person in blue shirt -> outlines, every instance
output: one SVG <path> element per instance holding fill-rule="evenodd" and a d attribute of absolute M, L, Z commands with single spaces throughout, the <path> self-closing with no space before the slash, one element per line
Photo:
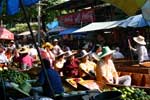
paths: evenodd
<path fill-rule="evenodd" d="M 43 90 L 44 97 L 45 96 L 51 97 L 52 96 L 52 92 L 49 86 L 48 81 L 46 77 L 46 76 L 47 75 L 50 82 L 50 84 L 54 92 L 54 94 L 60 94 L 64 92 L 64 89 L 62 84 L 61 77 L 60 77 L 58 72 L 53 69 L 52 68 L 50 65 L 50 64 L 49 60 L 45 59 L 42 60 L 46 70 L 46 74 L 45 73 L 44 69 L 43 67 L 39 75 L 38 84 L 39 82 L 41 86 L 42 84 Z"/>

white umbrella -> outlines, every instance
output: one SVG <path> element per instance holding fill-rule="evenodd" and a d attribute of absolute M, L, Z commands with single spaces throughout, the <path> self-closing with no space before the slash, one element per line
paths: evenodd
<path fill-rule="evenodd" d="M 17 35 L 19 36 L 23 36 L 30 35 L 30 31 L 27 31 L 23 32 Z M 31 31 L 34 33 L 35 36 L 37 33 L 37 31 L 35 30 Z"/>

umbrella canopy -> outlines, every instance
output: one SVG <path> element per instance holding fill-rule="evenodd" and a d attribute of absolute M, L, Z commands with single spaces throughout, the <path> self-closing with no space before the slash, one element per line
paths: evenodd
<path fill-rule="evenodd" d="M 150 21 L 150 0 L 147 0 L 147 1 L 142 8 L 142 12 L 143 16 L 145 19 L 145 20 Z"/>
<path fill-rule="evenodd" d="M 23 36 L 30 35 L 30 31 L 27 31 L 23 32 L 17 35 L 19 36 Z M 31 31 L 34 33 L 35 36 L 37 33 L 37 31 L 35 30 Z"/>
<path fill-rule="evenodd" d="M 123 11 L 127 14 L 129 15 L 133 15 L 143 6 L 146 1 L 147 0 L 102 0 L 102 1 L 110 3 Z"/>
<path fill-rule="evenodd" d="M 9 15 L 13 15 L 19 12 L 20 10 L 20 2 L 21 0 L 0 0 L 0 13 L 1 13 L 3 9 L 2 8 L 4 3 L 6 2 L 6 6 L 7 14 Z M 25 6 L 30 6 L 38 2 L 40 0 L 22 0 L 24 7 Z"/>
<path fill-rule="evenodd" d="M 0 39 L 10 40 L 14 40 L 14 34 L 7 30 L 6 28 L 0 27 Z"/>
<path fill-rule="evenodd" d="M 69 28 L 59 33 L 59 35 L 63 35 L 72 34 L 72 32 L 73 32 L 79 29 L 80 28 L 74 27 L 70 28 Z"/>
<path fill-rule="evenodd" d="M 139 27 L 150 26 L 150 21 L 146 21 L 142 15 L 143 14 L 139 14 L 139 15 L 132 16 L 124 20 L 119 26 L 122 27 L 126 27 L 124 28 L 129 27 Z"/>

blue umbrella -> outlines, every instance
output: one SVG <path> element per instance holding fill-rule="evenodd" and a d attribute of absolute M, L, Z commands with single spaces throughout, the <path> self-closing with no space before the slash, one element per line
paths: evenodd
<path fill-rule="evenodd" d="M 1 0 L 0 3 L 0 13 L 1 13 L 3 9 L 2 8 L 4 3 L 6 3 L 7 14 L 9 15 L 13 15 L 19 12 L 20 10 L 21 5 L 20 4 L 20 0 Z M 23 5 L 26 6 L 30 6 L 38 2 L 40 0 L 22 0 Z"/>

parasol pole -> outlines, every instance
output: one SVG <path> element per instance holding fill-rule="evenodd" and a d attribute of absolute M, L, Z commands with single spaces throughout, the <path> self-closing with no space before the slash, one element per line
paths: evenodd
<path fill-rule="evenodd" d="M 51 84 L 49 79 L 48 76 L 46 69 L 43 62 L 42 61 L 42 60 L 39 49 L 34 38 L 34 36 L 29 22 L 26 11 L 25 12 L 25 8 L 22 0 L 20 0 L 20 4 L 24 14 L 26 22 L 28 26 L 29 30 L 31 34 L 31 36 L 33 40 L 34 45 L 38 53 L 39 58 L 41 62 L 42 67 L 44 70 L 46 78 L 48 82 L 49 87 L 52 95 L 52 98 L 55 99 L 55 96 L 54 91 Z"/>
<path fill-rule="evenodd" d="M 130 51 L 130 54 L 132 62 L 133 63 L 134 62 L 133 57 L 133 55 L 131 49 L 129 47 Z M 128 40 L 128 45 L 131 46 L 131 43 L 129 39 Z"/>

